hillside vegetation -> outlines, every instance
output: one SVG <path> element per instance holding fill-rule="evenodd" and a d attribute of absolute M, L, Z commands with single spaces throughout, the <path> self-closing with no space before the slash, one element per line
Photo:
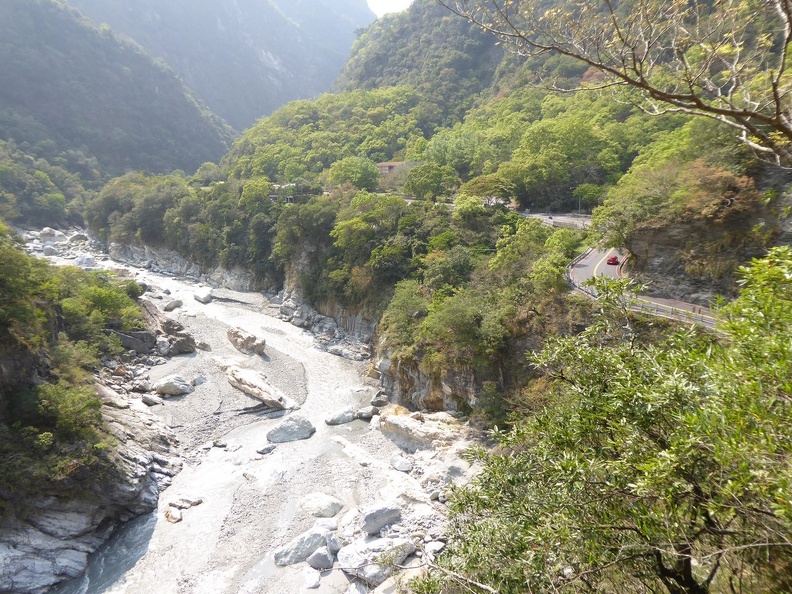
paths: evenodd
<path fill-rule="evenodd" d="M 286 104 L 243 133 L 221 160 L 204 162 L 194 173 L 130 171 L 72 202 L 101 240 L 167 247 L 206 267 L 245 267 L 264 289 L 304 300 L 326 314 L 363 315 L 378 320 L 374 345 L 393 401 L 410 407 L 464 414 L 476 426 L 492 430 L 490 446 L 470 453 L 484 470 L 471 486 L 452 490 L 449 549 L 411 589 L 422 594 L 550 592 L 707 594 L 787 592 L 792 588 L 791 419 L 790 315 L 792 255 L 787 247 L 790 205 L 787 175 L 761 167 L 730 129 L 714 121 L 673 113 L 651 117 L 622 94 L 617 102 L 609 89 L 560 94 L 539 83 L 544 74 L 577 86 L 597 79 L 590 71 L 551 53 L 525 60 L 501 55 L 498 47 L 427 0 L 417 0 L 407 12 L 380 20 L 360 36 L 336 93 Z M 716 292 L 734 300 L 714 303 L 721 321 L 715 333 L 630 312 L 631 282 L 598 283 L 598 302 L 571 293 L 564 274 L 570 260 L 594 242 L 631 250 L 631 274 L 644 274 L 664 296 L 693 297 L 707 305 Z M 80 191 L 62 171 L 70 161 L 28 159 L 16 143 L 1 146 L 9 166 L 0 170 L 0 205 L 13 217 L 43 220 Z M 590 231 L 551 227 L 524 215 L 526 210 L 592 212 Z M 394 171 L 380 175 L 379 162 L 389 162 Z"/>
<path fill-rule="evenodd" d="M 46 486 L 51 487 L 74 476 L 97 476 L 111 468 L 105 453 L 113 444 L 103 430 L 99 400 L 95 394 L 93 374 L 102 356 L 115 355 L 122 351 L 119 340 L 103 333 L 104 328 L 128 329 L 139 327 L 143 319 L 133 298 L 139 296 L 140 288 L 131 281 L 116 281 L 106 273 L 88 273 L 73 267 L 55 268 L 24 253 L 7 227 L 0 223 L 0 407 L 0 513 L 5 504 L 24 495 L 27 489 L 33 492 Z"/>

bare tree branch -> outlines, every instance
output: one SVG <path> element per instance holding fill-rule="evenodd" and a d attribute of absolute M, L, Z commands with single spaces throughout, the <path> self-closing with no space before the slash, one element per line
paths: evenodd
<path fill-rule="evenodd" d="M 439 4 L 496 36 L 513 52 L 528 57 L 552 52 L 575 59 L 602 73 L 607 81 L 590 88 L 613 86 L 637 89 L 642 98 L 638 104 L 645 112 L 657 114 L 673 111 L 709 117 L 735 128 L 741 140 L 759 155 L 785 167 L 792 167 L 792 80 L 787 70 L 789 48 L 792 43 L 792 2 L 788 0 L 715 0 L 711 3 L 686 0 L 576 0 L 551 4 L 543 0 L 438 0 Z"/>

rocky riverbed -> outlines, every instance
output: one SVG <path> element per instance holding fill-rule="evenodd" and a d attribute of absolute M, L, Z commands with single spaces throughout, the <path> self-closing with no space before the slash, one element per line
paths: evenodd
<path fill-rule="evenodd" d="M 314 335 L 276 317 L 280 308 L 257 293 L 196 286 L 195 282 L 127 267 L 128 273 L 150 288 L 144 296 L 160 314 L 182 325 L 198 346 L 195 352 L 156 359 L 157 364 L 135 369 L 116 389 L 120 399 L 135 407 L 143 406 L 178 439 L 182 467 L 159 498 L 156 522 L 144 556 L 107 591 L 120 594 L 179 593 L 287 594 L 308 591 L 328 593 L 393 592 L 408 573 L 394 569 L 406 566 L 418 567 L 444 548 L 445 492 L 451 483 L 468 480 L 474 470 L 459 456 L 473 436 L 465 423 L 445 413 L 415 414 L 389 403 L 372 377 L 372 363 L 343 358 L 316 347 Z M 120 267 L 90 250 L 91 245 L 74 235 L 55 242 L 28 235 L 33 252 L 50 245 L 48 257 L 85 266 Z M 161 386 L 178 375 L 185 384 L 183 393 L 164 393 Z M 158 348 L 167 353 L 169 344 L 160 340 Z"/>

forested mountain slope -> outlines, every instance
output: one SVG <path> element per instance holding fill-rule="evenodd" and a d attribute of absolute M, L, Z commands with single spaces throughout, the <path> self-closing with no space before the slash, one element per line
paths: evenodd
<path fill-rule="evenodd" d="M 438 106 L 437 111 L 432 114 L 440 125 L 459 120 L 471 104 L 472 97 L 490 86 L 495 78 L 497 68 L 503 57 L 503 52 L 493 38 L 455 16 L 432 0 L 416 0 L 407 11 L 388 15 L 377 21 L 363 33 L 354 45 L 351 57 L 335 85 L 336 90 L 369 89 L 398 85 L 409 85 L 420 91 L 425 98 Z"/>
<path fill-rule="evenodd" d="M 115 31 L 132 38 L 149 52 L 165 60 L 211 109 L 240 130 L 249 126 L 260 116 L 268 114 L 290 100 L 314 96 L 328 89 L 346 61 L 357 30 L 369 24 L 375 18 L 364 0 L 281 0 L 266 2 L 254 0 L 68 0 L 71 4 L 97 24 L 106 23 Z"/>
<path fill-rule="evenodd" d="M 0 4 L 0 81 L 0 139 L 12 140 L 34 151 L 48 149 L 52 153 L 74 150 L 96 158 L 103 168 L 119 173 L 132 168 L 154 171 L 193 170 L 205 161 L 217 159 L 225 150 L 230 131 L 190 94 L 173 72 L 131 44 L 121 41 L 107 29 L 95 29 L 74 10 L 51 0 L 6 0 Z"/>

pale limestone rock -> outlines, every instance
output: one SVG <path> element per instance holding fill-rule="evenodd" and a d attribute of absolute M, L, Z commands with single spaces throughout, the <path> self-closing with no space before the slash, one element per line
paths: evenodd
<path fill-rule="evenodd" d="M 277 388 L 271 385 L 267 380 L 265 375 L 254 370 L 234 366 L 230 366 L 226 370 L 229 383 L 236 388 L 248 395 L 261 401 L 269 407 L 284 410 L 289 410 L 297 408 L 297 404 Z"/>
<path fill-rule="evenodd" d="M 171 312 L 178 308 L 183 307 L 183 302 L 180 300 L 173 300 L 171 301 L 170 301 L 166 304 L 165 305 L 163 309 L 167 312 Z"/>
<path fill-rule="evenodd" d="M 363 540 L 358 540 L 342 548 L 337 555 L 338 563 L 345 573 L 358 578 L 370 585 L 376 587 L 387 579 L 393 572 L 397 565 L 401 564 L 407 556 L 415 552 L 416 548 L 410 539 L 398 538 L 370 538 Z"/>
<path fill-rule="evenodd" d="M 227 332 L 227 338 L 236 349 L 247 354 L 256 354 L 261 355 L 265 352 L 266 342 L 264 338 L 260 338 L 249 332 L 241 328 L 236 327 L 234 328 L 229 328 Z"/>
<path fill-rule="evenodd" d="M 321 518 L 330 518 L 336 515 L 343 507 L 343 503 L 335 497 L 319 492 L 315 492 L 307 495 L 301 499 L 300 506 L 303 510 L 313 516 Z"/>
<path fill-rule="evenodd" d="M 320 585 L 321 579 L 321 575 L 319 571 L 310 567 L 306 567 L 303 571 L 303 587 L 306 589 L 318 589 Z"/>
<path fill-rule="evenodd" d="M 164 400 L 157 396 L 150 394 L 143 394 L 141 398 L 143 403 L 147 405 L 147 406 L 151 406 L 164 405 Z"/>
<path fill-rule="evenodd" d="M 348 423 L 352 422 L 355 418 L 355 409 L 351 407 L 337 412 L 330 417 L 325 420 L 326 425 L 334 426 Z"/>
<path fill-rule="evenodd" d="M 207 304 L 211 302 L 213 298 L 213 292 L 212 288 L 208 287 L 202 287 L 196 289 L 193 294 L 194 299 L 199 302 L 203 304 Z"/>
<path fill-rule="evenodd" d="M 325 546 L 327 531 L 320 528 L 314 527 L 296 537 L 286 545 L 275 551 L 274 558 L 276 565 L 281 566 L 290 565 L 304 561 L 315 551 L 320 547 Z"/>
<path fill-rule="evenodd" d="M 401 510 L 398 505 L 381 503 L 362 510 L 362 516 L 360 522 L 360 528 L 365 532 L 369 534 L 376 534 L 385 526 L 398 522 L 401 518 Z"/>
<path fill-rule="evenodd" d="M 388 414 L 387 408 L 380 417 L 379 426 L 382 433 L 404 450 L 413 453 L 420 449 L 435 448 L 450 444 L 459 439 L 460 433 L 460 423 L 448 415 L 425 415 L 423 422 L 406 415 L 396 414 Z"/>
<path fill-rule="evenodd" d="M 390 461 L 391 465 L 397 470 L 401 472 L 409 473 L 413 468 L 413 464 L 410 460 L 399 453 L 396 453 L 391 456 Z"/>
<path fill-rule="evenodd" d="M 321 546 L 310 555 L 305 561 L 313 568 L 319 570 L 325 570 L 332 569 L 334 562 L 334 555 L 329 550 L 327 546 Z"/>
<path fill-rule="evenodd" d="M 94 268 L 98 265 L 95 259 L 91 254 L 84 253 L 77 256 L 74 260 L 74 265 L 81 268 Z"/>
<path fill-rule="evenodd" d="M 373 406 L 369 406 L 358 409 L 355 413 L 355 419 L 367 420 L 371 420 L 373 416 L 379 414 L 379 409 Z"/>
<path fill-rule="evenodd" d="M 154 390 L 159 394 L 174 396 L 182 395 L 192 393 L 194 390 L 193 386 L 186 380 L 182 377 L 177 375 L 173 375 L 160 379 L 154 386 Z"/>
<path fill-rule="evenodd" d="M 315 428 L 307 418 L 300 416 L 290 416 L 270 430 L 267 434 L 268 441 L 276 443 L 281 443 L 310 438 L 316 430 Z"/>
<path fill-rule="evenodd" d="M 334 533 L 331 532 L 327 534 L 326 545 L 329 551 L 335 556 L 343 546 L 343 545 L 339 539 Z"/>

